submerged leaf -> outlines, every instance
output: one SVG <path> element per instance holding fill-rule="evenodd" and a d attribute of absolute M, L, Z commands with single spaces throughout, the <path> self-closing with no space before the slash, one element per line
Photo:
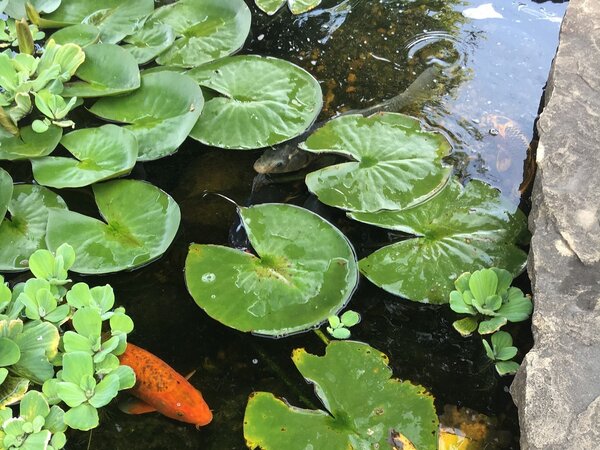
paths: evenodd
<path fill-rule="evenodd" d="M 258 257 L 243 251 L 215 245 L 192 245 L 187 258 L 185 272 L 187 287 L 195 301 L 212 317 L 228 326 L 243 331 L 250 331 L 260 334 L 280 336 L 307 329 L 320 323 L 336 313 L 346 304 L 356 285 L 358 277 L 355 255 L 349 242 L 337 229 L 317 215 L 299 207 L 283 204 L 264 204 L 240 209 L 240 215 L 251 243 Z"/>
<path fill-rule="evenodd" d="M 244 435 L 249 448 L 303 450 L 308 448 L 334 450 L 389 448 L 390 437 L 402 435 L 420 450 L 437 450 L 437 432 L 438 422 L 432 398 L 421 386 L 391 378 L 392 373 L 385 355 L 365 344 L 349 341 L 336 341 L 328 345 L 325 356 L 312 355 L 301 349 L 295 350 L 293 356 L 294 363 L 305 378 L 315 385 L 315 391 L 326 410 L 309 410 L 293 407 L 269 393 L 261 392 L 252 394 L 247 405 L 244 421 Z"/>

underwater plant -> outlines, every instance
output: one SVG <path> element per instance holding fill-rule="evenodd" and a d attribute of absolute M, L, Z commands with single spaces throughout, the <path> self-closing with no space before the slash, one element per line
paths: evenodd
<path fill-rule="evenodd" d="M 482 269 L 472 273 L 466 272 L 459 276 L 454 282 L 456 289 L 450 293 L 450 308 L 455 312 L 472 316 L 458 320 L 453 323 L 454 328 L 463 336 L 468 336 L 477 329 L 481 335 L 494 333 L 508 322 L 518 322 L 526 320 L 530 315 L 533 309 L 531 299 L 518 288 L 510 286 L 514 277 L 508 271 L 494 267 L 490 269 Z"/>
<path fill-rule="evenodd" d="M 41 449 L 62 449 L 66 442 L 65 432 L 68 427 L 81 430 L 89 430 L 99 425 L 98 409 L 107 404 L 122 390 L 131 388 L 135 383 L 135 374 L 131 368 L 120 364 L 118 356 L 126 350 L 127 334 L 133 330 L 133 322 L 123 308 L 114 308 L 114 293 L 109 285 L 90 288 L 86 283 L 77 283 L 69 288 L 68 271 L 75 261 L 75 251 L 68 245 L 60 245 L 54 254 L 47 250 L 38 250 L 31 255 L 28 263 L 34 277 L 15 285 L 11 290 L 0 275 L 0 449 L 9 450 L 18 448 Z M 13 418 L 13 410 L 7 406 L 20 403 L 19 415 Z"/>

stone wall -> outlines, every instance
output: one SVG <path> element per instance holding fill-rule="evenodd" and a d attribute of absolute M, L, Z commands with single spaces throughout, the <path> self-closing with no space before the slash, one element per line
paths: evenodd
<path fill-rule="evenodd" d="M 521 429 L 521 449 L 526 450 L 595 450 L 600 449 L 600 0 L 571 0 L 561 30 L 559 47 L 554 61 L 545 95 L 546 103 L 538 124 L 540 139 L 537 155 L 537 171 L 532 197 L 533 208 L 530 217 L 530 228 L 533 234 L 529 263 L 535 306 L 533 321 L 534 347 L 527 355 L 510 390 L 519 409 Z"/>

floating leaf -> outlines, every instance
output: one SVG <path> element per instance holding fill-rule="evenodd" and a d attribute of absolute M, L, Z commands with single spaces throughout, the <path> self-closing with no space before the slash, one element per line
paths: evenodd
<path fill-rule="evenodd" d="M 152 20 L 134 34 L 125 38 L 126 45 L 122 46 L 131 53 L 139 64 L 144 64 L 152 60 L 172 45 L 175 40 L 175 34 L 171 26 L 160 22 L 154 22 Z"/>
<path fill-rule="evenodd" d="M 116 45 L 110 44 L 93 44 L 84 48 L 85 54 L 85 60 L 77 70 L 75 74 L 81 81 L 76 81 L 65 84 L 62 95 L 66 97 L 96 97 L 120 94 L 137 89 L 140 85 L 140 76 L 138 66 L 134 57 L 124 49 Z"/>
<path fill-rule="evenodd" d="M 186 72 L 202 86 L 220 94 L 208 100 L 201 117 L 189 136 L 206 144 L 223 148 L 244 149 L 254 149 L 276 144 L 285 141 L 302 133 L 312 124 L 320 111 L 322 104 L 322 94 L 319 84 L 308 72 L 293 64 L 283 60 L 253 55 L 226 58 Z"/>
<path fill-rule="evenodd" d="M 0 385 L 0 410 L 7 406 L 15 403 L 21 400 L 22 397 L 27 393 L 29 385 L 29 379 L 18 377 L 8 375 Z"/>
<path fill-rule="evenodd" d="M 52 34 L 49 39 L 53 39 L 57 44 L 62 45 L 69 43 L 73 43 L 78 45 L 82 48 L 98 42 L 100 38 L 100 30 L 93 25 L 80 23 L 80 24 L 72 25 L 61 29 Z"/>
<path fill-rule="evenodd" d="M 8 206 L 11 218 L 5 218 L 0 225 L 0 271 L 14 271 L 27 270 L 27 260 L 32 253 L 41 248 L 46 248 L 45 241 L 46 228 L 48 219 L 48 208 L 67 208 L 62 198 L 58 196 L 48 189 L 37 185 L 18 184 L 14 186 L 12 198 Z"/>
<path fill-rule="evenodd" d="M 293 14 L 300 14 L 312 10 L 321 3 L 321 0 L 287 0 L 288 6 Z M 271 16 L 280 9 L 286 2 L 286 0 L 255 0 L 256 5 L 264 12 Z"/>
<path fill-rule="evenodd" d="M 453 280 L 460 274 L 491 266 L 503 267 L 515 276 L 523 270 L 527 255 L 515 245 L 527 232 L 525 215 L 505 198 L 501 197 L 499 191 L 482 182 L 476 180 L 471 182 L 463 189 L 458 181 L 451 181 L 439 195 L 416 207 L 402 211 L 383 211 L 376 213 L 352 213 L 351 217 L 366 223 L 416 235 L 416 237 L 399 242 L 383 248 L 360 261 L 360 269 L 372 282 L 389 292 L 415 301 L 435 303 L 446 303 L 453 288 Z"/>
<path fill-rule="evenodd" d="M 356 160 L 336 165 L 307 174 L 306 185 L 323 203 L 348 210 L 373 212 L 384 209 L 395 210 L 407 208 L 422 203 L 438 192 L 446 184 L 451 170 L 442 164 L 442 158 L 448 155 L 451 148 L 449 143 L 441 134 L 422 130 L 419 120 L 405 115 L 394 113 L 379 113 L 366 118 L 361 115 L 347 115 L 329 121 L 310 136 L 300 147 L 314 153 L 334 152 Z"/>
<path fill-rule="evenodd" d="M 251 14 L 243 0 L 181 0 L 173 4 L 164 6 L 156 10 L 149 20 L 165 23 L 173 28 L 177 36 L 175 43 L 166 51 L 157 58 L 156 62 L 161 65 L 188 67 L 194 67 L 232 54 L 242 47 L 250 30 Z"/>
<path fill-rule="evenodd" d="M 303 376 L 315 386 L 315 392 L 327 410 L 309 410 L 293 407 L 269 393 L 261 392 L 252 394 L 246 409 L 244 421 L 244 435 L 249 449 L 282 450 L 304 450 L 308 448 L 333 450 L 390 448 L 390 437 L 401 433 L 420 450 L 437 450 L 437 434 L 438 422 L 432 398 L 423 387 L 408 382 L 391 379 L 392 374 L 386 355 L 365 344 L 351 341 L 339 341 L 328 344 L 325 356 L 319 357 L 300 349 L 294 350 L 293 361 Z"/>
<path fill-rule="evenodd" d="M 243 251 L 215 245 L 191 245 L 186 262 L 185 273 L 188 289 L 195 301 L 212 317 L 228 326 L 239 330 L 279 336 L 311 328 L 335 314 L 345 305 L 356 286 L 358 275 L 354 252 L 348 240 L 335 228 L 316 214 L 295 206 L 283 204 L 263 204 L 239 209 L 243 224 L 258 257 Z"/>
<path fill-rule="evenodd" d="M 71 270 L 80 273 L 105 273 L 134 268 L 146 264 L 164 253 L 174 238 L 180 222 L 180 214 L 179 207 L 171 197 L 151 184 L 135 180 L 116 180 L 92 186 L 98 208 L 106 223 L 91 217 L 70 211 L 55 209 L 50 211 L 46 241 L 50 250 L 55 251 L 61 244 L 67 243 L 77 250 L 77 257 Z"/>
<path fill-rule="evenodd" d="M 50 154 L 57 146 L 62 136 L 62 128 L 54 126 L 50 126 L 44 133 L 38 133 L 33 130 L 31 126 L 27 126 L 20 129 L 20 136 L 0 137 L 0 160 L 16 160 L 34 158 L 45 156 Z"/>
<path fill-rule="evenodd" d="M 4 337 L 0 337 L 0 367 L 10 366 L 16 363 L 20 358 L 20 351 L 18 345 L 14 343 L 11 339 Z"/>
<path fill-rule="evenodd" d="M 101 41 L 105 43 L 116 43 L 137 30 L 141 25 L 146 16 L 152 13 L 154 9 L 154 0 L 104 0 L 100 2 L 79 0 L 81 1 L 63 1 L 59 8 L 51 14 L 43 17 L 45 26 L 52 27 L 61 27 L 76 24 L 83 22 L 97 27 L 101 32 Z"/>
<path fill-rule="evenodd" d="M 95 103 L 89 111 L 105 119 L 118 122 L 133 124 L 125 127 L 135 134 L 139 147 L 139 154 L 138 159 L 143 161 L 157 159 L 174 153 L 189 134 L 201 113 L 204 103 L 201 88 L 187 75 L 166 71 L 147 74 L 142 75 L 141 87 L 129 95 L 102 99 Z"/>
<path fill-rule="evenodd" d="M 48 322 L 30 321 L 24 326 L 23 332 L 14 337 L 14 341 L 19 347 L 21 352 L 21 356 L 18 362 L 11 367 L 11 371 L 18 375 L 38 384 L 41 384 L 48 379 L 52 378 L 54 374 L 54 366 L 48 361 L 57 355 L 60 336 L 57 327 Z"/>
<path fill-rule="evenodd" d="M 27 0 L 8 0 L 8 5 L 4 8 L 3 12 L 13 18 L 18 19 L 27 18 L 25 7 Z M 61 3 L 61 0 L 29 0 L 32 5 L 37 11 L 49 13 L 57 9 Z"/>
<path fill-rule="evenodd" d="M 138 145 L 134 134 L 125 128 L 114 125 L 105 125 L 101 127 L 82 129 L 69 133 L 62 138 L 61 143 L 77 159 L 65 157 L 48 157 L 32 160 L 33 175 L 36 181 L 42 185 L 58 188 L 86 186 L 97 182 L 129 173 L 135 164 L 138 152 Z"/>
<path fill-rule="evenodd" d="M 495 367 L 500 376 L 511 374 L 515 374 L 518 371 L 519 367 L 519 363 L 518 363 L 514 361 L 499 361 L 495 363 Z"/>
<path fill-rule="evenodd" d="M 10 176 L 4 169 L 0 168 L 0 224 L 1 224 L 7 211 L 10 200 L 12 198 L 13 186 L 12 178 Z"/>

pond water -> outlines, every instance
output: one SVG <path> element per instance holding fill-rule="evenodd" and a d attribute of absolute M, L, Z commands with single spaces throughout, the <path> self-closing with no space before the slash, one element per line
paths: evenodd
<path fill-rule="evenodd" d="M 251 34 L 241 52 L 282 57 L 305 68 L 321 82 L 325 102 L 320 121 L 350 109 L 365 108 L 404 91 L 428 65 L 440 64 L 446 67 L 435 88 L 420 93 L 405 112 L 421 118 L 430 126 L 443 130 L 454 145 L 453 160 L 462 179 L 482 179 L 497 187 L 527 211 L 527 195 L 532 169 L 527 149 L 534 137 L 533 125 L 556 45 L 565 2 L 496 0 L 491 3 L 500 18 L 473 18 L 488 1 L 428 0 L 328 0 L 309 13 L 293 17 L 286 9 L 270 17 L 260 13 L 252 3 L 253 21 Z M 275 340 L 239 333 L 215 322 L 198 308 L 186 290 L 182 273 L 189 243 L 227 244 L 236 217 L 233 206 L 215 196 L 202 197 L 205 190 L 221 193 L 240 203 L 268 201 L 306 202 L 306 192 L 302 180 L 281 180 L 252 195 L 253 163 L 261 151 L 240 152 L 211 149 L 189 139 L 176 155 L 136 167 L 133 176 L 147 180 L 170 193 L 182 208 L 182 224 L 174 244 L 161 259 L 137 271 L 102 277 L 85 277 L 90 285 L 110 283 L 136 325 L 131 341 L 155 353 L 182 373 L 198 370 L 190 381 L 200 389 L 215 415 L 212 424 L 199 430 L 156 414 L 127 416 L 111 405 L 101 419 L 102 426 L 91 433 L 72 433 L 67 446 L 72 449 L 183 449 L 230 450 L 245 449 L 241 424 L 248 395 L 257 390 L 273 392 L 297 406 L 313 408 L 319 403 L 290 360 L 292 349 L 300 347 L 321 355 L 324 346 L 313 332 Z M 362 314 L 362 322 L 353 329 L 353 338 L 367 343 L 389 355 L 395 376 L 422 384 L 434 394 L 439 413 L 455 404 L 490 416 L 489 448 L 519 449 L 517 413 L 507 391 L 510 379 L 500 379 L 488 363 L 478 338 L 462 339 L 450 326 L 455 317 L 448 307 L 414 304 L 386 293 L 363 279 L 349 306 Z M 394 238 L 349 222 L 334 214 L 330 218 L 348 234 L 361 258 Z M 522 350 L 531 344 L 528 323 L 510 330 Z M 70 204 L 88 194 L 84 189 L 65 196 Z M 523 275 L 518 282 L 527 290 L 527 279 Z M 27 181 L 28 171 L 14 172 Z"/>

